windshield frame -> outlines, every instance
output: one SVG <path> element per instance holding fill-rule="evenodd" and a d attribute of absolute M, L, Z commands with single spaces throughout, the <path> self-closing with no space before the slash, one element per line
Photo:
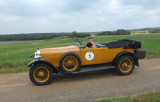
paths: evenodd
<path fill-rule="evenodd" d="M 73 37 L 73 45 L 74 45 L 78 46 L 80 50 L 81 50 L 81 49 L 84 45 L 81 39 L 77 37 Z M 76 44 L 77 41 L 79 44 Z"/>

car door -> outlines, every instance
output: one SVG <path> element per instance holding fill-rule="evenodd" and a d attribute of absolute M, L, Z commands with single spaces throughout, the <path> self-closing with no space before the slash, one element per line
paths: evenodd
<path fill-rule="evenodd" d="M 88 49 L 84 49 L 80 50 L 82 51 L 81 59 L 82 61 L 82 65 L 89 65 L 100 64 L 104 62 L 104 48 L 89 48 Z"/>

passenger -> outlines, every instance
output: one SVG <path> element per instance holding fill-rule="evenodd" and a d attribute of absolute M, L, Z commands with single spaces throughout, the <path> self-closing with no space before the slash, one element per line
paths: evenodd
<path fill-rule="evenodd" d="M 93 38 L 92 37 L 88 37 L 88 42 L 86 46 L 89 48 L 96 48 L 96 44 L 93 42 Z"/>

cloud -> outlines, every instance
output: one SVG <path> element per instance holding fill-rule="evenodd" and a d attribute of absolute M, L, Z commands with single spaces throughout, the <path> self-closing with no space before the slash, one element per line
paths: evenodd
<path fill-rule="evenodd" d="M 158 0 L 138 0 L 140 1 L 136 0 L 129 0 L 131 1 L 125 0 L 121 0 L 123 5 L 138 5 L 144 7 L 146 9 L 152 9 L 156 8 L 160 6 L 160 1 Z"/>
<path fill-rule="evenodd" d="M 15 33 L 21 33 L 44 32 L 60 32 L 83 31 L 101 31 L 121 29 L 121 28 L 126 29 L 138 28 L 149 27 L 160 26 L 158 22 L 160 19 L 160 1 L 158 0 L 106 0 L 52 0 L 0 0 L 0 34 Z"/>

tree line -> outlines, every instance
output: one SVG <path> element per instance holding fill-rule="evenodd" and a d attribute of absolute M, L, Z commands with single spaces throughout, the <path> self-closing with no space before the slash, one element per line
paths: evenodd
<path fill-rule="evenodd" d="M 115 31 L 106 31 L 98 33 L 99 34 L 96 34 L 101 36 L 102 34 L 102 36 L 105 35 L 130 35 L 131 34 L 130 31 L 122 29 Z"/>
<path fill-rule="evenodd" d="M 81 33 L 74 31 L 75 32 L 65 33 L 39 33 L 23 34 L 16 34 L 4 35 L 0 35 L 0 41 L 15 41 L 30 40 L 38 40 L 51 39 L 59 37 L 67 36 L 68 37 L 73 37 L 84 38 L 92 35 L 90 34 L 92 33 Z M 120 29 L 116 31 L 108 31 L 100 32 L 96 32 L 93 34 L 99 36 L 112 35 L 130 35 L 131 33 L 130 31 L 122 29 Z M 149 30 L 150 33 L 160 33 L 160 27 L 156 27 L 158 28 L 152 28 L 136 29 L 139 30 Z"/>
<path fill-rule="evenodd" d="M 73 33 L 40 33 L 26 34 L 16 34 L 4 35 L 0 35 L 0 41 L 15 41 L 30 40 L 38 40 L 51 39 L 59 37 L 67 36 L 68 37 L 74 37 L 72 36 L 82 38 L 89 36 L 91 35 L 89 34 L 80 33 L 76 32 L 71 32 Z"/>
<path fill-rule="evenodd" d="M 72 36 L 70 37 L 74 37 L 83 38 L 91 36 L 91 34 L 85 33 L 79 33 L 75 31 L 73 33 L 72 31 Z"/>

